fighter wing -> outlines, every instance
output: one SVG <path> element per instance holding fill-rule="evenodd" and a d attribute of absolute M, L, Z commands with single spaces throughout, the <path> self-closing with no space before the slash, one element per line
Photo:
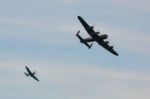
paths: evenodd
<path fill-rule="evenodd" d="M 32 76 L 35 80 L 39 81 L 37 77 L 34 76 L 36 75 L 31 75 L 31 78 Z"/>
<path fill-rule="evenodd" d="M 25 67 L 29 75 L 30 74 L 32 73 L 30 69 L 26 66 L 27 67 Z"/>
<path fill-rule="evenodd" d="M 93 26 L 89 26 L 84 20 L 82 17 L 78 16 L 78 18 L 85 29 L 88 33 L 95 33 L 94 29 L 93 31 Z"/>

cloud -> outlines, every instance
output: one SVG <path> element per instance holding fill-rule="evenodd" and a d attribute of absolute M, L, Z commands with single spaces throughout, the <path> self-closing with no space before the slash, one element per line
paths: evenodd
<path fill-rule="evenodd" d="M 149 50 L 148 42 L 150 42 L 149 38 L 150 36 L 147 32 L 140 32 L 135 30 L 131 30 L 124 28 L 107 27 L 107 30 L 110 31 L 109 33 L 111 37 L 113 37 L 117 44 L 124 49 L 130 52 L 143 54 L 146 55 L 150 55 L 149 51 L 148 48 Z M 119 41 L 118 43 L 116 42 Z"/>
<path fill-rule="evenodd" d="M 123 6 L 127 8 L 133 9 L 137 11 L 143 12 L 149 14 L 150 14 L 150 11 L 148 9 L 150 8 L 148 4 L 150 3 L 148 0 L 142 0 L 144 1 L 137 0 L 139 1 L 135 0 L 114 0 L 113 3 L 119 6 Z"/>
<path fill-rule="evenodd" d="M 0 25 L 4 27 L 1 31 L 0 35 L 1 35 L 2 40 L 5 39 L 9 41 L 12 40 L 10 41 L 27 42 L 32 42 L 40 44 L 55 44 L 68 45 L 71 44 L 67 41 L 73 42 L 71 40 L 74 36 L 74 34 L 69 31 L 66 31 L 64 24 L 61 24 L 62 21 L 58 22 L 57 19 L 48 19 L 48 22 L 47 22 L 43 19 L 44 20 L 39 20 L 23 18 L 18 18 L 4 17 L 0 17 L 0 21 L 1 23 Z M 55 24 L 50 24 L 53 23 Z M 8 30 L 9 28 L 9 32 Z"/>
<path fill-rule="evenodd" d="M 5 17 L 0 17 L 1 26 L 2 24 L 12 29 L 12 27 L 15 28 L 15 31 L 11 31 L 4 33 L 3 34 L 3 30 L 0 34 L 2 39 L 6 38 L 11 40 L 17 40 L 25 42 L 32 42 L 44 45 L 55 44 L 67 45 L 68 46 L 73 45 L 73 41 L 75 40 L 75 34 L 77 30 L 82 29 L 80 30 L 85 33 L 80 34 L 86 37 L 88 37 L 88 35 L 86 35 L 85 31 L 81 24 L 78 21 L 78 25 L 76 24 L 72 24 L 67 22 L 67 24 L 62 24 L 64 23 L 63 20 L 60 22 L 58 23 L 63 23 L 57 26 L 56 24 L 51 24 L 51 22 L 46 22 L 44 19 L 43 21 L 41 20 L 23 19 L 25 18 L 20 19 Z M 127 29 L 126 27 L 119 27 L 106 25 L 103 21 L 100 26 L 99 24 L 95 28 L 100 27 L 100 29 L 102 33 L 106 33 L 106 35 L 108 31 L 109 39 L 112 45 L 120 46 L 123 50 L 125 50 L 129 52 L 142 54 L 146 55 L 150 55 L 149 50 L 148 42 L 150 42 L 149 38 L 150 36 L 147 32 L 140 32 L 136 30 Z M 55 20 L 48 20 L 51 21 L 54 23 L 57 23 L 57 21 Z M 21 31 L 17 31 L 20 27 L 23 30 Z M 118 40 L 119 42 L 119 43 L 117 42 Z M 138 46 L 136 45 L 137 43 L 138 45 Z"/>
<path fill-rule="evenodd" d="M 148 91 L 149 93 L 149 83 L 150 81 L 148 72 L 134 71 L 126 71 L 122 70 L 112 69 L 103 68 L 85 64 L 83 65 L 78 64 L 58 63 L 50 63 L 39 61 L 38 63 L 36 62 L 32 62 L 29 67 L 33 70 L 36 70 L 40 73 L 37 75 L 40 80 L 40 82 L 38 83 L 34 82 L 34 80 L 30 78 L 26 78 L 23 73 L 25 69 L 23 65 L 25 63 L 18 60 L 16 61 L 14 60 L 12 64 L 12 62 L 6 64 L 5 62 L 0 64 L 1 65 L 3 64 L 3 68 L 1 67 L 1 73 L 5 74 L 0 76 L 2 77 L 1 82 L 4 90 L 0 90 L 1 91 L 3 92 L 3 95 L 7 95 L 9 96 L 16 97 L 16 93 L 18 98 L 19 97 L 23 97 L 23 93 L 25 92 L 31 97 L 41 97 L 49 98 L 53 97 L 54 98 L 58 97 L 70 99 L 68 98 L 79 98 L 77 99 L 85 98 L 90 99 L 93 97 L 94 99 L 103 98 L 108 99 L 113 98 L 132 99 L 134 98 L 139 99 L 143 97 L 147 99 L 150 97 Z M 11 77 L 13 79 L 6 79 L 7 77 Z M 13 88 L 13 93 L 12 90 L 6 89 L 9 88 Z M 4 75 L 7 74 L 8 73 L 9 71 L 9 75 Z M 8 88 L 5 88 L 6 85 L 7 87 Z M 15 88 L 12 87 L 14 86 Z"/>
<path fill-rule="evenodd" d="M 103 21 L 102 24 L 100 21 L 100 23 L 95 23 L 98 25 L 94 26 L 96 27 L 95 31 L 99 31 L 99 29 L 102 34 L 108 34 L 108 40 L 110 41 L 110 45 L 112 45 L 119 49 L 129 52 L 134 53 L 141 55 L 148 55 L 148 56 L 150 55 L 149 46 L 146 46 L 149 44 L 150 40 L 149 41 L 150 35 L 149 36 L 148 32 L 135 30 L 133 29 L 129 29 L 125 27 L 121 27 L 106 25 Z M 77 25 L 73 26 L 64 26 L 65 31 L 67 31 L 71 33 L 72 33 L 78 30 L 81 30 L 81 35 L 84 37 L 89 37 L 83 27 L 79 24 L 77 27 Z M 101 23 L 101 24 L 100 26 L 99 24 Z M 79 26 L 80 25 L 80 28 Z"/>
<path fill-rule="evenodd" d="M 125 70 L 119 68 L 125 68 L 115 66 L 115 62 L 107 62 L 107 67 L 104 63 L 106 57 L 100 56 L 104 59 L 102 59 L 96 54 L 89 58 L 87 53 L 84 54 L 85 50 L 81 51 L 77 46 L 75 42 L 75 34 L 78 30 L 82 31 L 81 35 L 88 36 L 76 17 L 78 15 L 85 16 L 92 19 L 85 19 L 90 25 L 94 23 L 97 24 L 96 26 L 101 32 L 109 35 L 110 44 L 114 44 L 115 48 L 118 49 L 124 53 L 134 53 L 134 55 L 139 55 L 145 57 L 150 55 L 148 43 L 150 42 L 149 37 L 150 37 L 148 29 L 142 27 L 138 29 L 130 26 L 130 21 L 143 25 L 149 19 L 141 13 L 149 14 L 148 7 L 149 9 L 149 1 L 122 0 L 122 1 L 117 0 L 111 1 L 101 1 L 97 0 L 91 1 L 81 0 L 77 0 L 41 1 L 32 0 L 34 1 L 22 2 L 18 1 L 11 5 L 1 14 L 0 21 L 1 31 L 0 29 L 1 47 L 1 57 L 0 68 L 1 76 L 0 74 L 1 82 L 0 97 L 3 98 L 16 99 L 16 97 L 23 99 L 24 95 L 26 94 L 25 98 L 48 99 L 52 98 L 53 99 L 59 98 L 63 99 L 84 99 L 82 98 L 91 99 L 150 99 L 149 90 L 150 85 L 149 72 L 145 71 L 145 62 L 139 64 L 137 62 L 133 62 L 134 66 L 131 65 L 130 61 L 134 61 L 129 59 L 123 60 L 119 57 L 117 60 L 117 64 L 123 65 L 127 64 L 131 67 Z M 33 70 L 37 70 L 38 74 L 37 77 L 41 80 L 38 84 L 31 78 L 26 78 L 24 74 L 25 70 L 24 65 L 28 65 Z M 42 45 L 51 46 L 46 50 L 32 50 L 36 47 L 34 44 L 43 49 L 47 48 Z M 51 45 L 64 46 L 63 48 L 57 47 L 52 50 Z M 137 71 L 137 67 L 142 67 L 144 69 Z M 12 12 L 8 15 L 6 14 L 7 10 Z M 12 47 L 6 47 L 2 51 L 3 45 Z M 68 45 L 70 49 L 62 49 Z M 18 46 L 16 52 L 14 50 L 13 47 Z M 24 54 L 20 54 L 20 48 L 23 48 L 22 53 Z M 109 69 L 108 67 L 117 68 L 115 69 Z M 71 53 L 71 55 L 66 55 L 66 53 Z M 79 57 L 74 57 L 77 53 Z M 7 45 L 6 42 L 12 42 Z M 5 9 L 4 5 L 1 9 Z M 76 54 L 72 49 L 76 50 Z M 135 68 L 134 71 L 130 68 Z M 20 8 L 19 11 L 15 9 Z M 10 10 L 11 7 L 14 10 Z M 76 16 L 73 18 L 69 17 Z M 11 50 L 12 52 L 6 51 Z M 31 44 L 31 46 L 26 45 Z M 29 47 L 28 50 L 25 49 Z M 73 49 L 72 46 L 75 46 Z M 27 6 L 29 2 L 29 6 Z M 79 44 L 77 40 L 77 44 Z"/>
<path fill-rule="evenodd" d="M 103 95 L 100 93 L 103 93 L 105 97 L 106 99 L 110 99 L 110 97 L 116 97 L 126 99 L 130 99 L 134 98 L 141 99 L 139 98 L 144 97 L 147 99 L 150 97 L 148 93 L 146 93 L 142 90 L 146 90 L 149 91 L 148 87 L 149 85 L 148 83 L 150 82 L 149 75 L 149 74 L 137 72 L 131 72 L 116 70 L 100 68 L 86 65 L 87 66 L 82 66 L 74 64 L 75 65 L 70 64 L 66 64 L 62 65 L 58 64 L 53 64 L 52 67 L 46 66 L 44 69 L 42 73 L 43 78 L 48 79 L 49 83 L 53 84 L 57 84 L 55 85 L 58 86 L 63 90 L 65 89 L 67 90 L 63 91 L 63 96 L 73 98 L 72 96 L 76 96 L 76 98 L 82 98 L 84 97 L 89 98 L 93 97 L 97 99 L 97 98 L 101 98 Z M 53 73 L 51 75 L 47 76 L 49 73 Z M 137 93 L 142 93 L 137 95 Z M 145 85 L 146 87 L 142 87 Z M 67 95 L 69 92 L 69 96 Z M 62 95 L 61 93 L 60 97 Z M 88 95 L 88 96 L 86 95 L 87 93 Z M 141 83 L 136 83 L 139 82 Z"/>

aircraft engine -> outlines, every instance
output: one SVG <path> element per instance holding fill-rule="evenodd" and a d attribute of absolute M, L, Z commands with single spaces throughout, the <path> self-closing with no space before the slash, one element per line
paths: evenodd
<path fill-rule="evenodd" d="M 100 34 L 100 32 L 95 32 L 96 34 Z"/>
<path fill-rule="evenodd" d="M 109 41 L 105 41 L 105 42 L 108 46 L 109 42 Z"/>
<path fill-rule="evenodd" d="M 113 49 L 113 46 L 110 46 L 111 49 Z"/>
<path fill-rule="evenodd" d="M 108 35 L 105 34 L 98 36 L 102 39 L 107 39 L 108 37 Z"/>
<path fill-rule="evenodd" d="M 93 26 L 89 27 L 92 29 L 95 27 Z"/>
<path fill-rule="evenodd" d="M 90 26 L 89 29 L 94 29 L 94 26 Z"/>

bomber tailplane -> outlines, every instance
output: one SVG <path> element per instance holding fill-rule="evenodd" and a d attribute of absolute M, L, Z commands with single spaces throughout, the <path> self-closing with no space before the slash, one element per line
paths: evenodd
<path fill-rule="evenodd" d="M 79 34 L 80 32 L 79 30 L 76 35 L 79 39 L 81 43 L 85 44 L 89 49 L 92 47 L 92 44 L 89 45 Z"/>

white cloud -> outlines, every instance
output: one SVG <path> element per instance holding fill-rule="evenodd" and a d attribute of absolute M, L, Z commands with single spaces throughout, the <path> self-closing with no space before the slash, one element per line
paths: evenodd
<path fill-rule="evenodd" d="M 120 7 L 126 7 L 126 9 L 131 9 L 135 11 L 143 12 L 149 14 L 150 14 L 150 11 L 148 9 L 150 8 L 149 5 L 150 1 L 146 0 L 140 1 L 142 0 L 113 0 L 112 3 L 113 4 Z"/>
<path fill-rule="evenodd" d="M 149 91 L 150 81 L 149 77 L 149 73 L 137 71 L 137 72 L 129 71 L 131 72 L 112 69 L 108 69 L 89 65 L 85 64 L 83 65 L 75 64 L 53 63 L 48 64 L 46 63 L 41 63 L 41 61 L 40 60 L 37 64 L 36 62 L 31 63 L 29 67 L 33 70 L 35 69 L 40 73 L 36 76 L 40 79 L 39 83 L 34 82 L 34 80 L 29 78 L 26 78 L 23 73 L 25 69 L 22 62 L 18 60 L 18 61 L 19 62 L 15 61 L 12 63 L 1 63 L 0 65 L 3 65 L 3 69 L 1 66 L 1 70 L 3 70 L 3 75 L 1 75 L 1 84 L 1 88 L 4 88 L 5 86 L 12 88 L 13 85 L 17 89 L 13 89 L 13 91 L 11 95 L 11 90 L 5 88 L 6 91 L 0 90 L 4 93 L 3 94 L 9 93 L 8 95 L 15 97 L 15 95 L 12 95 L 15 94 L 20 93 L 19 96 L 23 96 L 23 92 L 26 92 L 30 96 L 43 97 L 48 98 L 52 97 L 55 98 L 59 96 L 59 97 L 68 99 L 71 98 L 77 98 L 79 99 L 84 98 L 91 99 L 92 97 L 95 99 L 101 98 L 110 99 L 120 98 L 125 99 L 134 99 L 132 98 L 140 99 L 143 97 L 146 99 L 150 99 Z M 7 77 L 11 77 L 12 79 L 8 79 L 6 80 Z M 5 75 L 9 72 L 9 76 Z M 12 81 L 13 77 L 17 77 L 13 79 Z M 49 94 L 52 93 L 54 94 Z"/>
<path fill-rule="evenodd" d="M 66 91 L 64 88 L 63 95 L 68 96 L 68 92 L 70 94 L 69 97 L 72 98 L 75 96 L 73 95 L 77 95 L 78 98 L 82 98 L 84 97 L 89 98 L 93 97 L 97 99 L 97 98 L 101 98 L 103 95 L 100 93 L 103 93 L 105 97 L 106 99 L 110 99 L 110 97 L 115 98 L 113 97 L 125 99 L 130 99 L 134 98 L 141 99 L 139 98 L 144 97 L 147 99 L 150 97 L 148 93 L 146 93 L 145 94 L 145 89 L 147 92 L 150 90 L 146 87 L 150 86 L 149 84 L 150 80 L 149 78 L 149 74 L 145 73 L 135 72 L 131 72 L 115 70 L 101 68 L 85 65 L 87 66 L 78 66 L 77 64 L 71 65 L 73 64 L 63 64 L 65 65 L 59 64 L 53 64 L 50 68 L 49 65 L 44 68 L 43 69 L 42 75 L 43 77 L 42 78 L 48 79 L 49 83 L 57 84 L 57 85 L 61 87 L 66 88 Z M 88 94 L 88 96 L 85 95 Z M 136 83 L 139 82 L 141 83 Z M 138 97 L 137 95 L 138 92 Z"/>
<path fill-rule="evenodd" d="M 149 50 L 149 46 L 147 46 L 150 41 L 149 39 L 150 35 L 148 33 L 144 32 L 139 32 L 135 30 L 131 30 L 123 28 L 117 28 L 107 27 L 107 30 L 110 31 L 109 33 L 111 37 L 113 37 L 116 42 L 119 41 L 117 44 L 121 47 L 126 50 L 135 53 L 133 52 L 139 53 L 145 55 L 150 55 L 148 48 Z"/>
<path fill-rule="evenodd" d="M 58 98 L 65 99 L 101 99 L 149 99 L 150 97 L 149 93 L 150 89 L 149 90 L 150 85 L 149 72 L 141 71 L 130 71 L 115 69 L 102 68 L 99 66 L 90 65 L 82 63 L 63 63 L 63 60 L 57 60 L 53 59 L 53 55 L 48 57 L 44 55 L 36 55 L 34 56 L 31 52 L 31 56 L 27 57 L 20 54 L 4 53 L 2 52 L 0 65 L 1 65 L 0 70 L 1 74 L 0 76 L 1 80 L 0 85 L 0 97 L 4 96 L 5 98 L 10 96 L 10 99 L 16 99 L 16 97 L 20 97 L 22 99 L 26 93 L 28 97 L 45 99 L 54 99 Z M 5 38 L 9 38 L 10 42 L 17 39 L 18 41 L 27 40 L 43 45 L 44 44 L 52 43 L 54 44 L 59 43 L 58 46 L 67 44 L 74 45 L 73 41 L 75 37 L 74 35 L 79 28 L 86 35 L 85 31 L 78 21 L 78 25 L 74 24 L 78 19 L 70 20 L 64 20 L 70 17 L 64 18 L 58 14 L 54 14 L 55 12 L 48 12 L 52 14 L 48 14 L 42 13 L 44 17 L 40 16 L 39 18 L 34 19 L 37 13 L 40 15 L 42 14 L 34 10 L 33 16 L 31 15 L 32 11 L 30 12 L 31 6 L 42 10 L 40 11 L 45 11 L 45 9 L 49 7 L 44 8 L 43 6 L 36 6 L 35 2 L 36 0 L 31 1 L 25 3 L 25 5 L 20 0 L 19 3 L 15 2 L 17 5 L 16 9 L 21 6 L 26 7 L 26 4 L 30 2 L 32 3 L 27 10 L 24 9 L 23 11 L 29 11 L 30 13 L 25 13 L 28 17 L 32 16 L 32 18 L 22 17 L 14 17 L 10 16 L 6 17 L 0 17 L 0 25 L 3 27 L 0 32 L 1 39 Z M 126 51 L 135 52 L 140 53 L 145 55 L 150 54 L 148 49 L 150 49 L 149 46 L 147 46 L 150 41 L 149 38 L 150 37 L 149 33 L 144 32 L 140 33 L 135 30 L 131 30 L 126 28 L 116 27 L 109 26 L 102 23 L 101 26 L 95 26 L 100 29 L 102 33 L 106 33 L 110 36 L 111 42 L 115 42 L 116 49 L 120 49 Z M 62 6 L 61 14 L 66 14 L 67 17 L 73 9 L 74 12 L 76 8 L 69 6 L 71 11 L 65 12 L 66 8 L 62 8 L 65 6 L 60 3 L 68 5 L 73 4 L 79 2 L 83 2 L 80 6 L 87 4 L 91 5 L 91 2 L 97 4 L 96 8 L 93 6 L 81 6 L 85 9 L 80 10 L 84 11 L 93 16 L 93 13 L 102 13 L 100 12 L 94 12 L 88 13 L 90 8 L 99 10 L 102 1 L 97 0 L 91 1 L 90 2 L 85 0 L 80 1 L 76 0 L 60 0 L 58 1 L 51 1 L 46 5 L 53 6 L 52 9 L 54 10 L 48 9 L 46 13 L 50 10 L 51 11 L 55 10 L 59 11 Z M 119 1 L 117 0 L 108 2 L 116 6 L 123 6 L 123 7 L 147 13 L 149 13 L 148 9 L 149 7 L 149 2 L 144 1 L 126 0 L 128 1 L 123 0 Z M 27 65 L 33 70 L 37 70 L 39 74 L 36 76 L 40 79 L 39 83 L 34 82 L 33 78 L 26 78 L 23 73 L 25 70 L 24 66 Z M 53 14 L 55 15 L 51 18 L 46 16 L 50 16 Z M 58 4 L 55 9 L 54 4 Z M 79 6 L 73 5 L 78 8 Z M 43 1 L 37 1 L 39 3 Z M 50 2 L 56 2 L 51 4 Z M 78 12 L 84 14 L 84 12 Z M 18 14 L 13 16 L 20 15 Z M 89 7 L 88 9 L 85 7 Z M 15 10 L 17 13 L 19 12 Z"/>
<path fill-rule="evenodd" d="M 66 31 L 64 24 L 59 24 L 63 21 L 60 22 L 59 23 L 57 19 L 48 19 L 48 21 L 47 23 L 44 19 L 42 20 L 38 20 L 22 18 L 16 18 L 4 17 L 0 17 L 0 21 L 2 26 L 6 28 L 2 29 L 0 34 L 2 39 L 8 38 L 6 39 L 11 40 L 16 40 L 23 41 L 21 40 L 28 41 L 29 41 L 40 44 L 57 44 L 57 43 L 61 45 L 68 45 L 70 44 L 67 39 L 69 39 L 71 43 L 72 41 L 70 40 L 74 37 L 75 33 L 71 33 L 70 31 Z M 10 29 L 9 30 L 9 31 L 6 30 Z"/>
<path fill-rule="evenodd" d="M 110 41 L 110 45 L 116 46 L 114 47 L 117 49 L 123 50 L 125 51 L 138 54 L 141 55 L 147 55 L 149 56 L 150 54 L 150 50 L 149 52 L 150 47 L 148 46 L 150 41 L 150 37 L 149 33 L 145 32 L 140 32 L 136 30 L 128 29 L 125 27 L 126 28 L 121 27 L 117 27 L 113 26 L 105 25 L 105 23 L 101 23 L 101 25 L 97 25 L 95 30 L 97 31 L 101 30 L 99 31 L 103 34 L 108 34 L 108 40 Z M 66 27 L 64 26 L 65 31 L 67 31 L 71 33 L 75 32 L 73 31 L 81 30 L 81 34 L 79 34 L 83 36 L 84 39 L 84 37 L 88 37 L 89 35 L 88 36 L 85 30 L 82 26 L 81 24 L 79 28 L 79 26 L 66 26 Z"/>

